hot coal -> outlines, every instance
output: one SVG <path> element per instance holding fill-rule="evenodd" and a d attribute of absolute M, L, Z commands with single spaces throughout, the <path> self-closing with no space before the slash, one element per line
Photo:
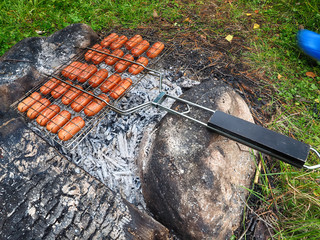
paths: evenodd
<path fill-rule="evenodd" d="M 141 185 L 136 160 L 139 144 L 143 134 L 146 130 L 152 131 L 166 113 L 151 106 L 129 115 L 121 115 L 115 112 L 110 111 L 75 149 L 71 151 L 63 151 L 63 154 L 72 161 L 97 178 L 112 190 L 119 193 L 130 202 L 142 208 L 146 208 L 141 191 Z M 128 93 L 116 106 L 121 109 L 128 109 L 153 100 L 159 93 L 159 77 L 154 75 L 148 74 L 145 78 Z M 166 71 L 164 74 L 162 89 L 172 95 L 179 96 L 182 94 L 181 85 L 188 84 L 186 85 L 198 84 L 198 82 L 185 78 L 180 78 L 172 82 L 172 72 Z M 169 108 L 174 101 L 166 101 L 165 105 Z"/>

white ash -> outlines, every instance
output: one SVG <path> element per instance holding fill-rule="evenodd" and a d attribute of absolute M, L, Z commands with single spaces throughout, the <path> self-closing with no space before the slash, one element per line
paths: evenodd
<path fill-rule="evenodd" d="M 107 186 L 114 191 L 119 193 L 130 202 L 141 208 L 145 208 L 145 204 L 141 192 L 141 185 L 136 160 L 138 149 L 143 133 L 148 129 L 149 133 L 167 112 L 161 111 L 152 106 L 129 115 L 120 115 L 110 110 L 108 114 L 74 150 L 67 153 L 67 157 L 92 175 L 96 177 Z M 122 109 L 127 109 L 152 100 L 159 94 L 159 77 L 149 75 L 136 86 L 118 103 L 118 107 Z M 180 96 L 182 91 L 179 85 L 186 82 L 190 83 L 191 80 L 183 78 L 178 79 L 172 83 L 171 73 L 165 73 L 162 90 L 174 96 Z M 172 105 L 173 100 L 169 100 L 164 103 L 168 108 Z M 199 82 L 192 81 L 194 85 Z"/>
<path fill-rule="evenodd" d="M 61 64 L 69 62 L 75 55 L 75 53 L 72 54 L 72 51 L 68 48 L 63 47 L 62 49 L 61 44 L 56 43 L 48 42 L 43 39 L 41 41 L 41 50 L 37 58 L 37 63 L 36 61 L 35 65 L 37 69 L 40 73 L 52 74 L 54 72 L 59 68 L 61 68 Z"/>

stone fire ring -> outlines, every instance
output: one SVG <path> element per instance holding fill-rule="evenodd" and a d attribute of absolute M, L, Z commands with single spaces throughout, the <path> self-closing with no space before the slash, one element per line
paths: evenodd
<path fill-rule="evenodd" d="M 3 73 L 0 78 L 0 236 L 5 239 L 129 239 L 229 239 L 240 224 L 244 206 L 243 200 L 248 196 L 245 188 L 250 187 L 255 168 L 252 151 L 244 146 L 214 133 L 203 127 L 179 117 L 167 114 L 152 133 L 142 139 L 140 150 L 137 159 L 147 211 L 139 210 L 119 195 L 113 192 L 100 182 L 68 160 L 27 128 L 20 118 L 9 106 L 37 84 L 39 72 L 45 72 L 60 65 L 66 57 L 77 53 L 79 46 L 84 47 L 89 46 L 98 41 L 98 36 L 88 25 L 75 24 L 63 29 L 46 38 L 29 38 L 20 42 L 0 58 L 0 71 Z M 182 97 L 207 107 L 220 110 L 249 121 L 253 122 L 249 109 L 242 98 L 231 89 L 214 80 L 208 80 L 185 92 Z M 211 116 L 199 110 L 197 114 L 204 120 Z M 177 104 L 172 108 L 180 108 Z"/>

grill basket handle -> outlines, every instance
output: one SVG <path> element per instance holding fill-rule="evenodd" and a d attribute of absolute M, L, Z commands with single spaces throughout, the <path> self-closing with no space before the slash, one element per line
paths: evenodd
<path fill-rule="evenodd" d="M 310 150 L 315 151 L 319 157 L 320 155 L 316 151 L 307 144 L 288 137 L 239 118 L 233 116 L 217 110 L 208 121 L 207 126 L 218 133 L 253 148 L 299 168 L 305 167 L 310 169 L 314 169 L 320 167 L 320 165 L 312 166 L 306 166 L 305 163 L 308 157 Z"/>

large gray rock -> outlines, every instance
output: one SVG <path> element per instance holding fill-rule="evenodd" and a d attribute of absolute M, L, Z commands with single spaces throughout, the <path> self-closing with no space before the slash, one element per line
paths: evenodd
<path fill-rule="evenodd" d="M 54 33 L 48 37 L 37 37 L 27 38 L 19 42 L 0 58 L 0 115 L 1 115 L 8 111 L 10 105 L 24 95 L 30 89 L 38 84 L 42 79 L 40 75 L 41 73 L 50 74 L 62 65 L 67 63 L 73 57 L 83 48 L 91 45 L 98 40 L 98 36 L 88 25 L 82 24 L 74 24 Z"/>
<path fill-rule="evenodd" d="M 142 142 L 139 166 L 140 166 L 143 192 L 147 206 L 157 219 L 166 226 L 172 228 L 183 239 L 229 239 L 234 231 L 239 227 L 244 206 L 242 199 L 246 199 L 247 193 L 245 189 L 250 186 L 255 167 L 252 151 L 247 147 L 212 132 L 205 127 L 175 115 L 168 114 L 161 122 L 155 134 L 150 137 L 150 132 Z M 228 87 L 216 84 L 212 81 L 207 81 L 186 92 L 183 97 L 199 104 L 213 109 L 217 109 L 252 122 L 253 120 L 247 105 L 241 97 Z M 211 114 L 198 109 L 194 114 L 200 119 L 206 122 Z M 174 105 L 174 109 L 181 109 L 184 105 Z"/>

